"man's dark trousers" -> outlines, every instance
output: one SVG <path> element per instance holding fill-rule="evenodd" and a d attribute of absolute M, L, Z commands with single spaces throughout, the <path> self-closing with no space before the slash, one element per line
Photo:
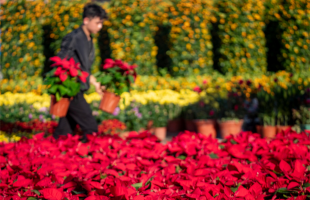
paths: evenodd
<path fill-rule="evenodd" d="M 57 139 L 62 135 L 72 134 L 75 129 L 75 128 L 78 123 L 82 130 L 84 135 L 83 140 L 85 140 L 87 134 L 91 134 L 94 132 L 98 132 L 98 128 L 97 123 L 95 119 L 92 115 L 92 111 L 89 105 L 86 101 L 84 97 L 82 92 L 80 92 L 71 100 L 69 108 L 67 114 L 67 116 L 65 117 L 60 118 L 59 123 L 56 129 L 53 134 L 54 138 Z"/>

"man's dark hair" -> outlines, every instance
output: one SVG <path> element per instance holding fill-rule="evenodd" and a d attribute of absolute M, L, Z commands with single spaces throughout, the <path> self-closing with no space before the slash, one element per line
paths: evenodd
<path fill-rule="evenodd" d="M 92 19 L 93 18 L 98 17 L 102 20 L 103 19 L 108 19 L 108 17 L 106 11 L 100 6 L 96 4 L 92 3 L 89 3 L 84 6 L 83 17 L 83 19 L 87 17 L 88 18 Z"/>

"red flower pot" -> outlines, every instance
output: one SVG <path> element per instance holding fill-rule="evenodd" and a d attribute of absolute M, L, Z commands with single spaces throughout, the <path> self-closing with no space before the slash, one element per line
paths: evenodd
<path fill-rule="evenodd" d="M 212 136 L 212 138 L 216 138 L 216 137 L 215 120 L 196 120 L 194 121 L 197 129 L 197 132 L 207 136 Z"/>
<path fill-rule="evenodd" d="M 187 130 L 192 132 L 196 132 L 196 126 L 194 122 L 194 120 L 185 120 L 186 131 Z"/>
<path fill-rule="evenodd" d="M 232 120 L 228 120 L 230 121 L 219 122 L 219 126 L 222 138 L 225 138 L 231 134 L 233 135 L 237 135 L 241 132 L 242 128 L 243 120 L 237 120 L 239 121 Z"/>
<path fill-rule="evenodd" d="M 60 117 L 65 117 L 67 113 L 70 103 L 70 99 L 68 98 L 61 98 L 57 103 L 56 98 L 54 95 L 51 95 L 50 113 L 52 115 L 54 115 Z"/>
<path fill-rule="evenodd" d="M 179 119 L 176 119 L 168 121 L 167 127 L 167 131 L 170 132 L 179 132 L 183 130 L 183 120 Z"/>
<path fill-rule="evenodd" d="M 99 110 L 100 108 L 101 110 L 111 114 L 113 113 L 116 107 L 117 107 L 120 100 L 120 96 L 116 95 L 115 94 L 110 92 L 104 91 L 104 93 L 99 106 Z"/>

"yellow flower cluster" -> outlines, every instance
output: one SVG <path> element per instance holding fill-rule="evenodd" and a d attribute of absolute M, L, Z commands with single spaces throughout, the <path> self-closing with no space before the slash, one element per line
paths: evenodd
<path fill-rule="evenodd" d="M 171 28 L 170 36 L 171 40 L 171 48 L 167 53 L 172 60 L 172 70 L 171 74 L 175 76 L 187 76 L 191 74 L 195 75 L 209 73 L 212 71 L 213 63 L 213 56 L 211 39 L 210 28 L 210 24 L 214 17 L 212 17 L 213 1 L 203 0 L 199 1 L 191 0 L 177 0 L 172 2 L 174 3 L 169 7 L 168 14 L 168 18 Z"/>
<path fill-rule="evenodd" d="M 264 1 L 262 0 L 250 0 L 246 1 L 234 0 L 232 1 L 218 1 L 218 3 L 215 7 L 219 10 L 218 18 L 219 22 L 218 27 L 219 31 L 217 34 L 222 44 L 219 50 L 219 58 L 218 63 L 221 70 L 226 73 L 233 73 L 235 74 L 249 72 L 265 72 L 267 64 L 266 61 L 266 52 L 265 45 L 266 41 L 263 29 L 265 25 L 263 17 L 265 12 Z"/>
<path fill-rule="evenodd" d="M 21 138 L 21 137 L 14 134 L 13 135 L 9 135 L 2 131 L 0 131 L 0 143 L 2 142 L 6 143 L 11 142 L 16 142 L 20 140 Z"/>
<path fill-rule="evenodd" d="M 20 1 L 7 1 L 7 3 L 1 5 L 0 13 L 1 19 L 1 33 L 0 37 L 2 57 L 3 59 L 1 62 L 2 68 L 2 72 L 5 78 L 12 78 L 16 79 L 19 78 L 24 79 L 28 76 L 39 75 L 42 65 L 44 61 L 42 41 L 41 35 L 43 30 L 41 26 L 40 18 L 45 5 L 43 0 L 30 1 L 32 2 Z"/>
<path fill-rule="evenodd" d="M 282 63 L 287 70 L 294 72 L 309 70 L 310 62 L 310 14 L 310 1 L 304 0 L 294 0 L 296 1 L 289 0 L 285 0 L 282 5 L 279 6 L 279 16 L 281 16 L 280 23 L 284 31 L 281 37 L 284 48 L 282 50 L 283 61 Z"/>

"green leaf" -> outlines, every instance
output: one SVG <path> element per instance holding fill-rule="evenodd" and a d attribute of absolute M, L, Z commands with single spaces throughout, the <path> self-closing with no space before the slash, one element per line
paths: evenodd
<path fill-rule="evenodd" d="M 102 84 L 100 85 L 105 85 L 109 83 L 113 78 L 111 75 L 107 75 L 99 79 L 99 82 Z"/>
<path fill-rule="evenodd" d="M 178 164 L 176 167 L 176 173 L 178 173 L 182 170 L 180 166 Z"/>
<path fill-rule="evenodd" d="M 229 141 L 233 144 L 237 144 L 238 143 L 234 140 L 232 139 Z"/>
<path fill-rule="evenodd" d="M 108 176 L 105 174 L 101 174 L 100 177 L 102 179 L 104 179 Z"/>
<path fill-rule="evenodd" d="M 54 85 L 52 86 L 48 89 L 48 93 L 53 94 L 55 94 L 58 88 L 58 85 Z"/>
<path fill-rule="evenodd" d="M 137 190 L 142 187 L 142 182 L 133 184 L 131 185 Z"/>
<path fill-rule="evenodd" d="M 306 183 L 301 187 L 305 188 L 310 187 L 310 183 Z"/>
<path fill-rule="evenodd" d="M 211 157 L 209 158 L 215 159 L 219 158 L 217 154 L 212 153 L 208 155 Z"/>
<path fill-rule="evenodd" d="M 39 196 L 40 196 L 40 192 L 37 190 L 31 190 L 31 192 L 33 192 Z"/>
<path fill-rule="evenodd" d="M 128 76 L 130 82 L 133 83 L 134 83 L 134 77 L 130 75 L 131 76 Z"/>
<path fill-rule="evenodd" d="M 72 82 L 71 84 L 72 81 L 69 80 L 71 79 L 66 79 L 63 83 L 64 86 L 68 88 L 71 87 Z"/>
<path fill-rule="evenodd" d="M 28 197 L 27 200 L 37 200 L 37 198 L 33 197 Z"/>
<path fill-rule="evenodd" d="M 299 142 L 298 138 L 297 140 L 296 138 L 294 141 L 295 144 Z"/>
<path fill-rule="evenodd" d="M 187 156 L 183 155 L 181 155 L 177 157 L 180 158 L 178 159 L 185 160 Z"/>
<path fill-rule="evenodd" d="M 224 149 L 226 147 L 223 145 L 219 145 L 220 150 L 221 149 Z"/>
<path fill-rule="evenodd" d="M 230 188 L 232 192 L 236 193 L 235 192 L 237 191 L 240 186 L 241 185 L 237 185 L 237 187 L 232 187 Z"/>
<path fill-rule="evenodd" d="M 62 85 L 59 85 L 59 87 L 60 95 L 63 96 L 67 94 L 70 94 L 72 92 L 70 90 Z"/>
<path fill-rule="evenodd" d="M 60 94 L 58 93 L 60 92 L 56 92 L 56 101 L 58 102 L 61 98 Z"/>
<path fill-rule="evenodd" d="M 278 193 L 291 193 L 286 189 L 288 188 L 280 188 L 275 192 Z"/>

